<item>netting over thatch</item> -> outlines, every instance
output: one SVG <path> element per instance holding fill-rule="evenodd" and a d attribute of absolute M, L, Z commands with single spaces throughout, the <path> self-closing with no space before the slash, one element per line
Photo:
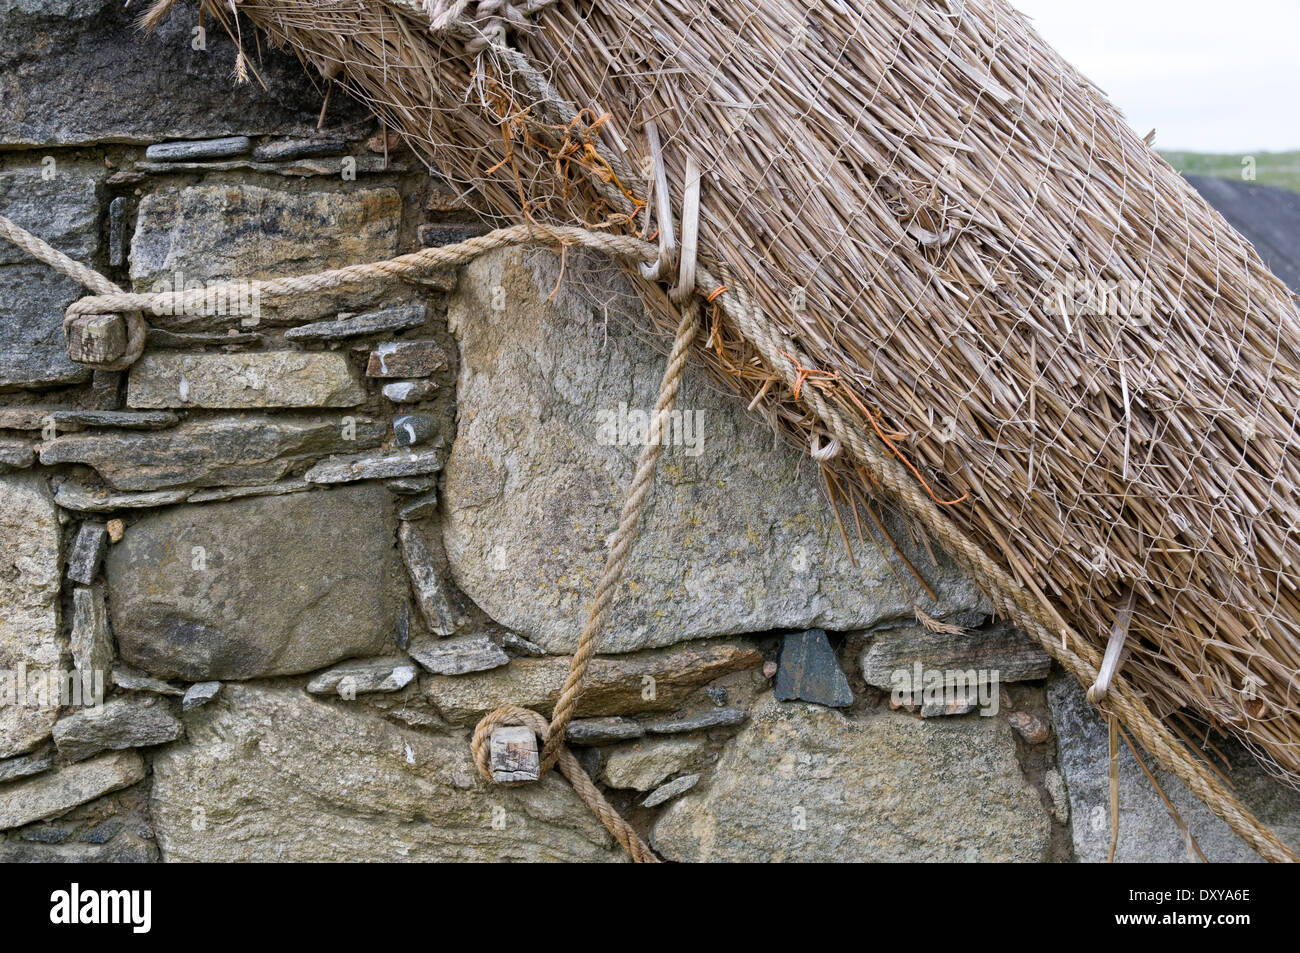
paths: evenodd
<path fill-rule="evenodd" d="M 1300 312 L 1248 244 L 1133 131 L 1100 92 L 1052 51 L 1003 0 L 766 0 L 720 5 L 663 0 L 533 0 L 529 3 L 386 0 L 235 0 L 238 12 L 367 103 L 448 179 L 474 191 L 491 217 L 655 233 L 647 124 L 654 121 L 676 206 L 690 154 L 703 168 L 700 262 L 741 284 L 811 363 L 801 385 L 816 388 L 906 466 L 953 521 L 1026 588 L 1041 595 L 1099 648 L 1130 598 L 1133 610 L 1124 675 L 1158 712 L 1224 727 L 1248 742 L 1283 777 L 1300 779 L 1300 599 L 1293 557 L 1300 503 L 1296 416 L 1300 403 Z M 699 356 L 784 431 L 807 446 L 827 447 L 821 423 L 717 312 Z M 825 462 L 838 498 L 871 509 L 875 482 L 845 451 Z M 646 300 L 669 328 L 678 322 L 659 282 L 642 282 Z M 233 23 L 229 5 L 206 0 L 210 13 Z"/>

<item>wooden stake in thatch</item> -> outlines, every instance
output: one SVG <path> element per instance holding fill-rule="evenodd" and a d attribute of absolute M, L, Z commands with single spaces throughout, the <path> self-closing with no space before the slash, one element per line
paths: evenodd
<path fill-rule="evenodd" d="M 1248 244 L 1130 128 L 1101 92 L 1057 55 L 1004 0 L 770 0 L 702 6 L 666 0 L 426 0 L 241 0 L 238 12 L 374 108 L 432 167 L 480 195 L 491 219 L 593 226 L 650 237 L 666 225 L 654 214 L 656 161 L 678 207 L 691 156 L 702 168 L 699 263 L 745 294 L 758 323 L 747 330 L 717 313 L 697 355 L 789 437 L 814 450 L 846 498 L 917 497 L 906 508 L 930 530 L 948 526 L 1008 614 L 1060 645 L 1074 672 L 1091 684 L 1118 611 L 1131 600 L 1123 662 L 1107 697 L 1116 712 L 1191 713 L 1240 737 L 1282 778 L 1300 781 L 1300 598 L 1292 556 L 1300 523 L 1300 462 L 1295 424 L 1300 400 L 1300 311 Z M 640 280 L 645 299 L 667 329 L 677 323 L 662 280 Z M 1181 756 L 1137 732 L 1162 760 Z M 229 22 L 230 8 L 204 0 L 205 10 Z M 886 471 L 905 474 L 910 486 L 881 478 Z"/>

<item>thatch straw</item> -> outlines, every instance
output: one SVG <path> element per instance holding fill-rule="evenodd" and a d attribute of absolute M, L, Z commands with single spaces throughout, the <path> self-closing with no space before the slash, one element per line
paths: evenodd
<path fill-rule="evenodd" d="M 689 152 L 705 169 L 700 260 L 717 274 L 727 266 L 816 365 L 806 379 L 904 461 L 951 517 L 1026 587 L 1041 590 L 1098 649 L 1131 590 L 1135 604 L 1124 674 L 1162 715 L 1180 713 L 1231 730 L 1288 780 L 1300 779 L 1300 597 L 1291 556 L 1300 508 L 1296 416 L 1300 403 L 1300 314 L 1292 297 L 1245 241 L 1133 131 L 1101 93 L 1051 50 L 1003 0 L 780 0 L 704 6 L 672 0 L 560 0 L 541 9 L 532 27 L 511 23 L 511 49 L 482 42 L 481 31 L 501 23 L 457 21 L 449 33 L 431 34 L 428 13 L 410 0 L 241 0 L 236 9 L 366 102 L 447 178 L 474 190 L 495 217 L 638 230 L 645 200 L 646 121 L 662 130 L 669 178 L 679 193 Z M 802 444 L 821 439 L 819 424 L 731 329 L 719 325 L 699 352 L 717 373 Z M 872 478 L 844 453 L 825 463 L 839 498 L 872 509 Z M 642 286 L 668 328 L 677 323 L 659 285 Z M 213 15 L 230 17 L 223 5 L 204 0 Z"/>

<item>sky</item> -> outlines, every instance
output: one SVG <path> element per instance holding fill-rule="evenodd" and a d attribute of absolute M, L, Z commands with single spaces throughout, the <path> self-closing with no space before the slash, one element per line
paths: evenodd
<path fill-rule="evenodd" d="M 1155 146 L 1160 149 L 1232 153 L 1300 150 L 1300 0 L 1009 0 L 1032 20 L 1037 31 L 1079 70 L 1108 94 L 1141 136 L 1156 128 Z"/>

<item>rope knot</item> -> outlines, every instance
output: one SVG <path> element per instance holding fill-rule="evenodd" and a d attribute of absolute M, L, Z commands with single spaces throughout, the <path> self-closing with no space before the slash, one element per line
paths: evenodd
<path fill-rule="evenodd" d="M 465 42 L 469 52 L 477 52 L 495 45 L 505 45 L 510 30 L 528 31 L 534 28 L 529 17 L 550 4 L 555 0 L 444 0 L 423 0 L 423 6 L 430 18 L 430 30 L 435 33 L 447 33 L 460 26 L 473 36 Z"/>
<path fill-rule="evenodd" d="M 544 746 L 550 731 L 550 724 L 544 716 L 529 709 L 507 704 L 500 706 L 484 715 L 475 727 L 471 742 L 473 757 L 479 772 L 485 779 L 494 783 L 523 783 L 519 782 L 498 782 L 492 773 L 490 743 L 492 732 L 499 727 L 520 726 L 529 728 L 538 736 Z M 551 766 L 543 764 L 538 777 L 544 777 Z"/>

